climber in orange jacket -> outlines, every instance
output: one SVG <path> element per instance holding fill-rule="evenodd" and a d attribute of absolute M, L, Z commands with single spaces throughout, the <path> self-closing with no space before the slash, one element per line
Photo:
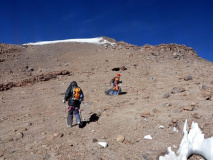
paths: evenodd
<path fill-rule="evenodd" d="M 111 95 L 115 94 L 113 95 L 118 95 L 119 86 L 117 85 L 120 83 L 122 83 L 122 81 L 120 81 L 120 76 L 122 76 L 118 73 L 116 77 L 114 77 L 111 81 L 112 84 L 113 82 L 113 89 L 110 93 Z"/>

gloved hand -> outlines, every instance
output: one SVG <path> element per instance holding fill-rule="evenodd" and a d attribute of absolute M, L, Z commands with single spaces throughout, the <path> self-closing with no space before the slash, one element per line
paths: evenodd
<path fill-rule="evenodd" d="M 66 102 L 64 98 L 63 101 L 64 104 Z"/>

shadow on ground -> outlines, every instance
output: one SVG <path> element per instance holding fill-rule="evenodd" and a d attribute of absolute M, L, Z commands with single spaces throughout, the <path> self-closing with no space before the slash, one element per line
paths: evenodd
<path fill-rule="evenodd" d="M 79 124 L 79 128 L 83 128 L 88 124 L 92 122 L 97 122 L 99 120 L 99 116 L 95 113 L 93 113 L 90 117 L 88 121 L 82 121 L 80 126 Z"/>

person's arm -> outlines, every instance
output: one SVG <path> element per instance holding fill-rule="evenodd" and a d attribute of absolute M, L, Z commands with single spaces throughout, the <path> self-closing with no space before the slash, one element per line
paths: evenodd
<path fill-rule="evenodd" d="M 119 80 L 117 83 L 121 83 L 123 82 Z"/>
<path fill-rule="evenodd" d="M 71 86 L 69 86 L 66 91 L 65 94 L 64 101 L 66 101 L 70 98 L 72 93 L 71 90 Z"/>

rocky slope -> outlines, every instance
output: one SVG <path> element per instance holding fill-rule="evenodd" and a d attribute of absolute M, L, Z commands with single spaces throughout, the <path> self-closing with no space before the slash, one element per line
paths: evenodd
<path fill-rule="evenodd" d="M 157 46 L 145 45 L 139 47 L 122 41 L 118 42 L 111 38 L 103 37 L 110 42 L 114 42 L 100 45 L 87 43 L 68 42 L 36 46 L 30 45 L 16 45 L 0 44 L 0 100 L 0 123 L 1 127 L 0 134 L 0 159 L 57 159 L 61 160 L 76 159 L 97 159 L 101 160 L 116 159 L 143 159 L 148 160 L 155 159 L 164 153 L 170 145 L 175 152 L 177 150 L 182 138 L 182 125 L 187 118 L 190 125 L 193 120 L 198 123 L 206 137 L 213 137 L 213 64 L 199 57 L 193 49 L 184 45 L 172 44 L 162 44 Z M 71 128 L 66 127 L 65 109 L 68 105 L 62 103 L 64 92 L 72 80 L 77 81 L 85 95 L 85 100 L 92 112 L 91 115 L 82 103 L 82 115 L 84 122 L 82 127 L 75 126 Z M 121 76 L 123 94 L 118 96 L 107 96 L 103 92 L 110 87 L 109 81 L 119 72 Z M 97 142 L 107 142 L 108 146 L 104 149 Z M 200 159 L 200 156 L 193 155 L 188 159 Z M 150 135 L 152 140 L 144 139 L 145 135 Z"/>

